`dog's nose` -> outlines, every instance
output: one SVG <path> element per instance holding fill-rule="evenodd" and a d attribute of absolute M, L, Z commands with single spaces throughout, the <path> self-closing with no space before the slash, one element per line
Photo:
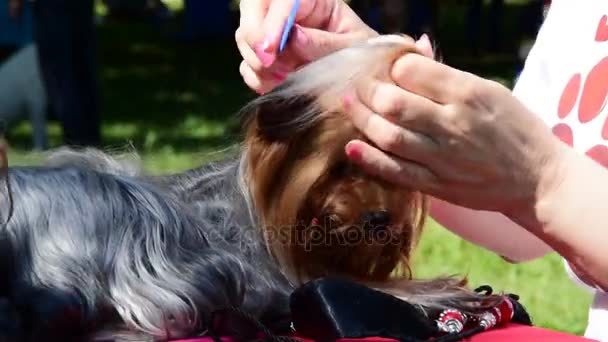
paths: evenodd
<path fill-rule="evenodd" d="M 383 229 L 387 227 L 390 223 L 390 216 L 389 212 L 385 210 L 379 211 L 373 211 L 367 212 L 362 215 L 362 220 L 366 225 L 370 229 L 374 230 Z"/>

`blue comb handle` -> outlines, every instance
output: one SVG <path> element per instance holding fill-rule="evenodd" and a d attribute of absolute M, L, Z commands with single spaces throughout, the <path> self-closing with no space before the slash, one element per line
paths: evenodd
<path fill-rule="evenodd" d="M 282 36 L 279 48 L 279 53 L 283 51 L 287 42 L 289 35 L 294 24 L 296 15 L 299 7 L 300 0 L 295 0 L 294 5 L 286 23 Z"/>

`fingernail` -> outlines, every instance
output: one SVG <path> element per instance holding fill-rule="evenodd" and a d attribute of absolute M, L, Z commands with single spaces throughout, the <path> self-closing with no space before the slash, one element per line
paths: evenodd
<path fill-rule="evenodd" d="M 259 45 L 255 48 L 255 52 L 258 57 L 262 63 L 264 67 L 267 67 L 271 66 L 274 62 L 276 58 L 274 54 L 270 52 L 270 41 L 269 37 L 266 37 L 262 43 L 258 44 Z"/>
<path fill-rule="evenodd" d="M 350 91 L 341 97 L 341 101 L 342 107 L 345 109 L 349 109 L 347 108 L 351 107 L 354 102 L 354 96 Z"/>
<path fill-rule="evenodd" d="M 421 42 L 422 40 L 422 42 L 430 44 L 430 40 L 428 35 L 425 33 L 424 32 L 420 39 Z"/>
<path fill-rule="evenodd" d="M 362 148 L 361 146 L 354 142 L 350 142 L 346 145 L 345 150 L 347 155 L 350 159 L 357 160 L 361 160 L 362 152 Z"/>
<path fill-rule="evenodd" d="M 259 47 L 261 51 L 269 53 L 271 52 L 270 45 L 270 40 L 271 40 L 269 36 L 266 36 L 265 38 Z"/>
<path fill-rule="evenodd" d="M 416 45 L 420 48 L 424 49 L 425 48 L 432 47 L 429 36 L 425 33 L 424 33 L 416 43 Z"/>

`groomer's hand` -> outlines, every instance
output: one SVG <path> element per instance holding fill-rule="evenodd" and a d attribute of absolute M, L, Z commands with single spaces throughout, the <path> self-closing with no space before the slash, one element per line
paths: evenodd
<path fill-rule="evenodd" d="M 277 56 L 283 29 L 294 5 L 294 0 L 240 0 L 240 25 L 235 34 L 236 41 L 243 60 L 240 66 L 240 72 L 246 84 L 259 93 L 268 92 L 285 80 L 289 72 L 301 66 L 317 59 L 331 52 L 349 45 L 356 41 L 366 39 L 378 34 L 362 21 L 343 0 L 301 0 L 289 42 L 281 54 Z"/>
<path fill-rule="evenodd" d="M 374 82 L 366 84 L 346 95 L 343 102 L 354 123 L 371 140 L 370 145 L 359 140 L 350 142 L 346 148 L 347 155 L 369 171 L 397 184 L 420 190 L 430 195 L 455 204 L 475 209 L 492 210 L 508 213 L 533 204 L 539 192 L 551 188 L 552 176 L 565 145 L 558 141 L 541 120 L 514 97 L 510 90 L 499 84 L 450 67 L 422 55 L 409 54 L 395 61 L 391 74 L 394 83 Z"/>

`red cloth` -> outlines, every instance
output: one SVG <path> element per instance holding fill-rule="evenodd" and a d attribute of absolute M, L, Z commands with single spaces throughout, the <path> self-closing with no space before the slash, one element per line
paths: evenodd
<path fill-rule="evenodd" d="M 536 327 L 525 326 L 516 324 L 512 324 L 502 328 L 500 328 L 485 332 L 465 340 L 467 342 L 537 342 L 547 341 L 556 342 L 599 342 L 599 341 L 587 339 L 583 337 Z M 340 342 L 395 342 L 391 339 L 379 338 L 367 338 L 365 339 L 344 339 L 338 341 Z M 214 342 L 209 338 L 201 338 L 197 339 L 173 341 L 176 342 Z M 304 342 L 315 342 L 310 340 L 298 338 Z M 226 342 L 232 342 L 232 339 L 221 339 Z"/>
<path fill-rule="evenodd" d="M 586 342 L 597 341 L 578 336 L 550 330 L 541 328 L 512 324 L 504 328 L 492 330 L 478 335 L 466 340 L 472 342 L 500 342 L 515 341 L 522 342 L 531 341 L 529 342 L 538 341 L 565 342 Z"/>

